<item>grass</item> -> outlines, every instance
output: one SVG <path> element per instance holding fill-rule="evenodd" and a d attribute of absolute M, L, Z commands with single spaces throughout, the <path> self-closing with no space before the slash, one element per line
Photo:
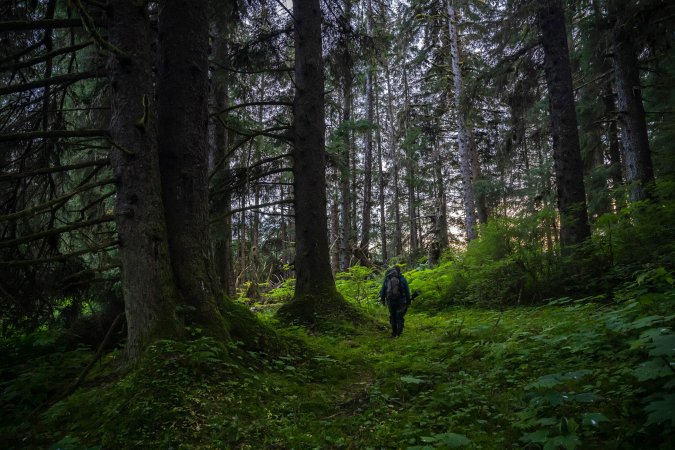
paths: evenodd
<path fill-rule="evenodd" d="M 248 309 L 251 305 L 242 288 L 239 305 L 228 304 L 226 315 L 234 337 L 227 348 L 195 330 L 192 341 L 156 341 L 135 367 L 119 367 L 120 348 L 105 355 L 75 392 L 55 402 L 92 358 L 92 351 L 57 325 L 26 335 L 0 338 L 0 449 L 365 449 L 398 448 L 412 450 L 465 448 L 480 449 L 675 449 L 675 284 L 673 276 L 672 184 L 660 182 L 658 202 L 636 202 L 617 213 L 598 217 L 592 239 L 566 258 L 559 258 L 543 240 L 552 212 L 493 220 L 480 228 L 480 237 L 459 253 L 448 252 L 436 268 L 419 263 L 405 273 L 411 288 L 422 293 L 407 314 L 405 333 L 399 338 L 389 338 L 388 311 L 376 302 L 383 275 L 360 265 L 336 275 L 336 289 L 346 301 L 293 305 L 294 279 L 264 294 L 262 304 L 253 305 L 264 327 Z M 283 303 L 293 314 L 274 316 Z"/>
<path fill-rule="evenodd" d="M 276 448 L 413 448 L 637 448 L 640 441 L 661 445 L 672 444 L 672 428 L 664 428 L 662 422 L 645 425 L 647 415 L 642 399 L 646 391 L 632 374 L 646 355 L 629 342 L 646 328 L 631 328 L 637 319 L 624 308 L 603 304 L 573 304 L 569 305 L 493 310 L 456 308 L 430 316 L 411 307 L 402 337 L 389 338 L 386 308 L 369 308 L 369 313 L 380 327 L 344 325 L 319 334 L 300 327 L 279 328 L 281 334 L 297 344 L 286 353 L 274 356 L 244 350 L 237 342 L 222 355 L 208 338 L 183 344 L 165 340 L 153 347 L 140 367 L 111 382 L 92 382 L 42 415 L 34 427 L 16 429 L 4 448 L 167 448 L 182 449 L 234 448 L 245 449 Z M 673 317 L 651 315 L 659 326 Z"/>

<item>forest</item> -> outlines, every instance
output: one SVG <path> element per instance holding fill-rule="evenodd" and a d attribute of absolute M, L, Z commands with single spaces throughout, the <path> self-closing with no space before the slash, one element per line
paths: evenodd
<path fill-rule="evenodd" d="M 655 0 L 0 0 L 0 448 L 7 449 L 617 449 L 675 449 L 675 1 Z"/>

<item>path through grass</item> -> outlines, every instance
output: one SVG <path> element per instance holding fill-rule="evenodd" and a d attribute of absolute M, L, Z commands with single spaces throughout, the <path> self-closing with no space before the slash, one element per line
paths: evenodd
<path fill-rule="evenodd" d="M 513 308 L 502 311 L 459 308 L 432 315 L 410 310 L 402 337 L 389 338 L 386 308 L 370 309 L 377 325 L 336 325 L 333 330 L 314 333 L 301 327 L 280 328 L 281 335 L 299 344 L 275 356 L 246 351 L 235 342 L 225 357 L 207 338 L 188 343 L 163 341 L 152 347 L 142 366 L 111 382 L 94 380 L 43 414 L 35 425 L 12 424 L 4 431 L 9 440 L 5 448 L 82 448 L 263 449 L 397 448 L 408 449 L 480 448 L 487 449 L 526 448 L 672 448 L 674 419 L 671 392 L 675 377 L 666 363 L 672 361 L 675 344 L 672 290 L 651 298 L 652 306 L 639 313 L 637 304 L 580 303 L 532 308 Z"/>

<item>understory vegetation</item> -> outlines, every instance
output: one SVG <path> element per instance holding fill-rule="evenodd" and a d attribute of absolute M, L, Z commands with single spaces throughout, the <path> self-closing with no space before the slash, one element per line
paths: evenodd
<path fill-rule="evenodd" d="M 675 287 L 672 274 L 673 231 L 661 223 L 659 237 L 640 241 L 637 236 L 649 236 L 650 214 L 672 215 L 672 209 L 645 204 L 622 216 L 606 217 L 608 233 L 598 231 L 591 242 L 566 259 L 549 255 L 528 236 L 534 219 L 492 221 L 465 252 L 448 252 L 436 268 L 421 263 L 403 270 L 413 291 L 421 292 L 410 308 L 402 337 L 388 338 L 388 311 L 377 298 L 382 274 L 376 269 L 357 266 L 336 276 L 337 290 L 369 320 L 358 324 L 341 317 L 324 317 L 315 328 L 278 322 L 274 312 L 294 295 L 292 278 L 254 303 L 241 294 L 239 302 L 255 311 L 274 336 L 274 345 L 255 346 L 235 340 L 225 347 L 193 330 L 195 338 L 184 342 L 165 340 L 154 343 L 135 367 L 120 369 L 121 342 L 110 348 L 73 393 L 64 395 L 95 352 L 87 346 L 72 347 L 73 338 L 54 328 L 3 339 L 0 350 L 2 386 L 0 416 L 2 448 L 94 449 L 99 448 L 396 448 L 419 449 L 476 448 L 618 448 L 671 448 L 675 442 L 675 332 Z"/>

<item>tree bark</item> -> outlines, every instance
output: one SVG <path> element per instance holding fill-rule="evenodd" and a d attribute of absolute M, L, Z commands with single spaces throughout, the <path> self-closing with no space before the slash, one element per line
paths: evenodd
<path fill-rule="evenodd" d="M 334 197 L 330 204 L 330 258 L 332 273 L 334 275 L 339 271 L 340 265 L 340 249 L 338 244 L 340 235 L 339 222 L 340 221 L 339 214 L 338 199 Z"/>
<path fill-rule="evenodd" d="M 447 201 L 445 191 L 445 185 L 442 172 L 443 162 L 440 152 L 440 144 L 434 140 L 433 145 L 434 175 L 436 187 L 436 200 L 435 198 L 436 208 L 433 225 L 433 240 L 430 246 L 429 253 L 429 262 L 432 266 L 437 264 L 443 251 L 448 248 L 449 242 L 448 235 L 447 212 Z"/>
<path fill-rule="evenodd" d="M 208 190 L 208 50 L 209 45 L 208 2 L 204 0 L 185 2 L 177 0 L 165 0 L 159 4 L 159 28 L 157 74 L 158 120 L 158 141 L 163 192 L 172 265 L 182 302 L 187 306 L 185 314 L 188 324 L 199 326 L 207 334 L 220 338 L 227 338 L 227 329 L 217 306 L 218 290 L 215 272 L 212 261 L 210 245 Z"/>
<path fill-rule="evenodd" d="M 295 301 L 319 302 L 323 298 L 327 301 L 331 301 L 336 292 L 333 278 L 330 267 L 327 234 L 325 164 L 324 80 L 321 33 L 321 9 L 319 0 L 293 0 L 293 12 L 295 23 L 295 83 L 296 89 L 294 103 L 294 195 L 296 239 L 296 251 L 295 266 L 296 276 Z"/>
<path fill-rule="evenodd" d="M 378 161 L 379 185 L 378 183 L 379 191 L 380 221 L 380 229 L 382 253 L 382 263 L 386 265 L 388 258 L 386 227 L 385 191 L 385 184 L 383 164 L 381 128 L 378 126 L 377 131 L 377 151 Z M 380 117 L 379 98 L 376 90 L 375 107 L 378 125 L 381 123 Z"/>
<path fill-rule="evenodd" d="M 580 243 L 590 236 L 583 178 L 583 165 L 581 156 L 574 99 L 564 13 L 560 0 L 538 0 L 538 21 L 540 27 L 545 58 L 544 62 L 545 72 L 549 95 L 549 103 L 554 161 L 557 185 L 557 199 L 560 218 L 560 242 L 563 252 L 572 245 Z"/>
<path fill-rule="evenodd" d="M 233 296 L 235 292 L 234 283 L 234 273 L 232 247 L 232 232 L 231 195 L 230 190 L 226 189 L 211 198 L 213 215 L 221 218 L 213 225 L 214 251 L 214 263 L 220 289 L 226 296 Z M 220 112 L 214 121 L 214 163 L 219 164 L 213 179 L 213 185 L 218 186 L 224 184 L 229 176 L 230 166 L 229 159 L 224 161 L 228 152 L 230 137 L 229 132 L 218 118 L 222 117 Z M 216 71 L 213 76 L 213 87 L 214 105 L 217 112 L 224 111 L 229 107 L 228 71 Z M 225 60 L 228 49 L 227 31 L 230 11 L 226 11 L 220 22 L 214 42 L 215 58 L 219 60 Z"/>
<path fill-rule="evenodd" d="M 365 266 L 370 265 L 370 241 L 372 201 L 372 171 L 373 149 L 373 136 L 372 129 L 369 125 L 366 135 L 366 146 L 364 158 L 364 184 L 362 214 L 362 234 L 360 243 L 359 243 L 361 259 L 360 263 Z M 368 64 L 366 70 L 366 84 L 365 88 L 366 118 L 370 126 L 374 123 L 373 73 L 372 66 Z M 366 33 L 368 37 L 372 37 L 372 5 L 371 0 L 366 0 Z"/>
<path fill-rule="evenodd" d="M 393 165 L 392 169 L 393 173 L 394 209 L 394 216 L 395 224 L 393 240 L 394 240 L 394 249 L 395 255 L 399 255 L 403 254 L 402 231 L 400 209 L 399 171 L 399 156 L 398 147 L 396 143 L 396 133 L 394 125 L 393 98 L 391 83 L 390 69 L 387 63 L 385 69 L 387 88 L 387 117 L 389 125 L 389 140 L 390 148 L 389 150 L 390 156 L 393 161 Z"/>
<path fill-rule="evenodd" d="M 469 241 L 477 238 L 476 227 L 477 220 L 476 216 L 475 197 L 473 183 L 474 169 L 473 171 L 474 160 L 471 136 L 466 121 L 466 113 L 463 101 L 463 83 L 459 55 L 459 50 L 456 23 L 456 16 L 452 0 L 446 0 L 448 15 L 448 26 L 450 43 L 451 61 L 453 76 L 453 87 L 454 101 L 456 113 L 458 150 L 460 155 L 460 170 L 462 179 L 466 234 Z"/>
<path fill-rule="evenodd" d="M 417 228 L 415 186 L 415 163 L 411 154 L 406 154 L 406 160 L 407 172 L 406 177 L 408 192 L 408 211 L 409 233 L 409 239 L 410 247 L 409 246 L 410 257 L 418 249 L 419 245 Z M 404 111 L 406 116 L 410 109 L 409 90 L 407 72 L 408 68 L 406 63 L 403 66 L 403 81 Z M 403 120 L 402 129 L 402 135 L 405 136 L 408 130 L 407 116 Z"/>
<path fill-rule="evenodd" d="M 121 274 L 128 335 L 125 354 L 129 360 L 136 360 L 146 345 L 154 339 L 175 337 L 180 333 L 176 310 L 179 303 L 171 266 L 161 188 L 155 124 L 153 119 L 154 105 L 150 24 L 144 7 L 125 0 L 113 0 L 109 3 L 108 29 L 110 42 L 131 56 L 127 61 L 111 55 L 108 65 L 111 90 L 111 111 L 110 134 L 114 144 L 110 153 L 110 162 L 115 175 L 118 180 L 115 213 L 120 245 Z M 129 149 L 133 154 L 124 153 L 120 148 Z"/>
<path fill-rule="evenodd" d="M 609 77 L 603 84 L 603 89 L 602 93 L 603 97 L 604 112 L 605 120 L 608 120 L 606 132 L 606 137 L 609 144 L 608 148 L 608 152 L 611 174 L 612 184 L 614 188 L 619 187 L 623 182 L 621 166 L 621 152 L 618 137 L 618 130 L 617 121 L 613 118 L 616 108 L 612 86 Z"/>
<path fill-rule="evenodd" d="M 344 142 L 344 149 L 342 154 L 340 170 L 340 186 L 341 208 L 340 238 L 341 270 L 346 271 L 350 267 L 352 253 L 351 236 L 352 223 L 351 218 L 351 189 L 350 185 L 351 173 L 350 167 L 351 139 L 351 132 L 345 129 Z M 343 69 L 343 113 L 342 122 L 346 123 L 351 120 L 352 88 L 352 61 L 348 45 L 346 42 L 343 51 L 344 66 Z M 345 0 L 345 11 L 344 19 L 348 26 L 351 19 L 351 0 Z"/>
<path fill-rule="evenodd" d="M 654 176 L 646 123 L 645 113 L 642 101 L 639 67 L 635 49 L 631 39 L 632 30 L 628 28 L 628 20 L 624 20 L 619 13 L 613 32 L 613 61 L 614 73 L 617 95 L 618 119 L 621 131 L 621 138 L 623 149 L 623 161 L 626 182 L 630 184 L 630 201 L 637 201 L 650 197 L 647 188 L 648 184 L 654 181 Z"/>

